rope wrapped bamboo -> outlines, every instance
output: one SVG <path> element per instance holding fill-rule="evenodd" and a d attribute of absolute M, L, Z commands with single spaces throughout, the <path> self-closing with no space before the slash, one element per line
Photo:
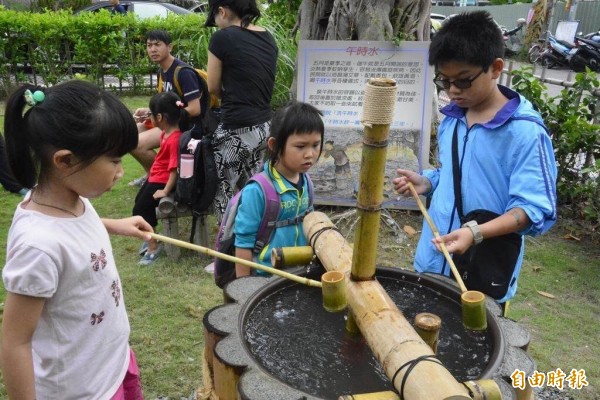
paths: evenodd
<path fill-rule="evenodd" d="M 383 189 L 389 130 L 389 126 L 393 118 L 397 87 L 395 80 L 382 78 L 371 78 L 367 83 L 364 96 L 362 122 L 364 126 L 364 130 L 361 165 L 357 200 L 358 222 L 356 226 L 352 267 L 352 279 L 360 281 L 369 280 L 373 278 L 375 274 L 377 245 L 380 222 L 381 206 L 383 199 Z"/>

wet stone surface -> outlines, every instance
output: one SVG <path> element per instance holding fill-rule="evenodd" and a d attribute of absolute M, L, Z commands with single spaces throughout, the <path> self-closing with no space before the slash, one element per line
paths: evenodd
<path fill-rule="evenodd" d="M 567 392 L 563 391 L 551 386 L 547 386 L 542 388 L 534 388 L 535 399 L 540 400 L 574 400 L 577 398 Z"/>
<path fill-rule="evenodd" d="M 297 389 L 321 398 L 336 398 L 341 394 L 390 390 L 391 384 L 363 338 L 353 338 L 345 332 L 345 313 L 331 314 L 323 310 L 321 295 L 312 288 L 294 285 L 274 292 L 259 300 L 249 313 L 244 324 L 245 330 L 243 334 L 250 352 L 258 363 L 274 377 Z M 443 320 L 437 356 L 459 381 L 477 379 L 490 360 L 491 342 L 487 334 L 465 330 L 462 322 L 460 305 L 436 291 L 421 284 L 397 279 L 377 278 L 393 301 L 401 309 L 407 320 L 413 322 L 415 314 L 427 311 L 440 316 Z"/>

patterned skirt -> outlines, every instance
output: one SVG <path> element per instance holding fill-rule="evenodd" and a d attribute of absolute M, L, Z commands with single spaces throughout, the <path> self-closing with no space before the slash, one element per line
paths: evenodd
<path fill-rule="evenodd" d="M 218 173 L 219 183 L 214 202 L 215 211 L 219 225 L 229 200 L 243 187 L 250 177 L 262 170 L 264 157 L 270 126 L 270 121 L 261 124 L 237 129 L 224 129 L 222 123 L 218 126 L 213 135 L 213 142 L 215 161 Z"/>

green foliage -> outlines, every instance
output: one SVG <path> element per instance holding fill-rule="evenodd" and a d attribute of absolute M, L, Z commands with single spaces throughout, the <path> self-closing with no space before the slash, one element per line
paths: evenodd
<path fill-rule="evenodd" d="M 92 0 L 35 0 L 31 2 L 30 10 L 33 11 L 40 12 L 46 10 L 68 10 L 70 9 L 75 10 L 92 4 Z"/>
<path fill-rule="evenodd" d="M 573 87 L 563 89 L 558 97 L 549 97 L 546 92 L 546 86 L 533 76 L 531 67 L 523 67 L 513 73 L 512 81 L 514 88 L 533 103 L 540 112 L 546 125 L 551 133 L 558 170 L 558 178 L 557 187 L 559 204 L 563 206 L 563 211 L 572 211 L 572 217 L 581 218 L 597 223 L 600 218 L 600 141 L 599 136 L 600 126 L 597 122 L 600 115 L 598 107 L 600 100 L 591 94 L 600 88 L 600 82 L 595 72 L 577 73 Z"/>
<path fill-rule="evenodd" d="M 284 1 L 280 0 L 271 4 L 262 14 L 261 20 L 259 18 L 258 25 L 263 24 L 265 20 L 277 22 L 278 24 L 284 32 L 291 32 L 297 21 L 298 17 L 297 13 L 302 0 L 290 0 Z"/>
<path fill-rule="evenodd" d="M 107 11 L 74 15 L 69 11 L 47 11 L 43 13 L 17 12 L 0 8 L 0 55 L 4 55 L 9 62 L 0 64 L 0 98 L 6 97 L 16 83 L 31 80 L 24 73 L 31 73 L 39 81 L 51 84 L 74 77 L 87 79 L 104 86 L 104 76 L 113 75 L 128 83 L 132 93 L 145 93 L 154 89 L 143 79 L 149 74 L 157 72 L 157 66 L 149 61 L 145 47 L 145 33 L 153 29 L 164 29 L 170 32 L 173 39 L 173 54 L 195 67 L 206 69 L 209 41 L 215 29 L 204 28 L 205 14 L 197 14 L 182 16 L 171 14 L 167 18 L 139 19 L 133 14 L 112 15 Z M 280 20 L 277 9 L 283 5 L 273 4 L 258 22 L 272 33 L 279 47 L 275 90 L 272 102 L 274 109 L 289 101 L 289 88 L 292 84 L 297 46 L 290 37 L 291 29 L 290 24 L 293 18 Z"/>
<path fill-rule="evenodd" d="M 283 105 L 290 100 L 290 89 L 294 76 L 295 65 L 297 49 L 297 43 L 290 37 L 291 33 L 284 25 L 279 23 L 276 19 L 270 18 L 265 18 L 260 21 L 263 27 L 270 31 L 274 37 L 279 49 L 279 53 L 277 61 L 276 80 L 272 101 L 271 103 L 273 108 L 277 108 Z"/>

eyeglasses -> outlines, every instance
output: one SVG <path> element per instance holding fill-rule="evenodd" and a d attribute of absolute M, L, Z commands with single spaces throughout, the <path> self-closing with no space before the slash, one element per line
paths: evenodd
<path fill-rule="evenodd" d="M 472 86 L 472 82 L 478 78 L 484 71 L 483 69 L 472 78 L 465 78 L 453 80 L 443 79 L 437 79 L 437 78 L 433 80 L 434 83 L 438 88 L 447 90 L 453 85 L 459 89 L 467 89 Z"/>

